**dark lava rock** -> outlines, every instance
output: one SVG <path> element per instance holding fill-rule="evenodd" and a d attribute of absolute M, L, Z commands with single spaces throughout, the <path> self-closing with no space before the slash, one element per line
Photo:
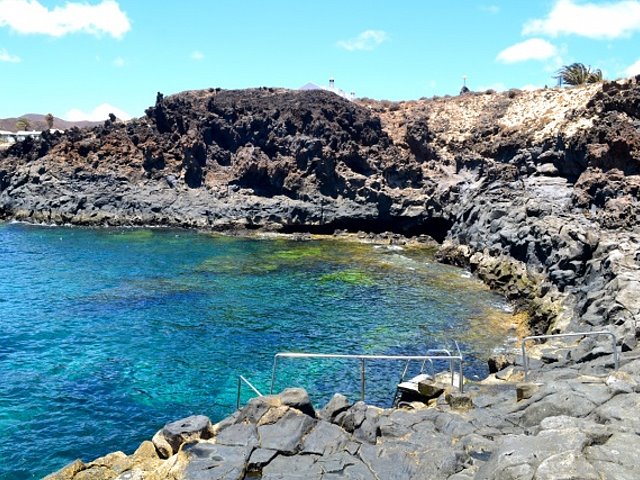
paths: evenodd
<path fill-rule="evenodd" d="M 189 461 L 185 473 L 185 478 L 192 480 L 243 480 L 246 468 L 246 464 L 252 451 L 251 447 L 229 446 L 206 443 L 198 443 L 185 449 L 189 457 Z"/>
<path fill-rule="evenodd" d="M 282 405 L 288 406 L 314 418 L 317 416 L 306 390 L 299 388 L 287 388 L 279 396 Z"/>
<path fill-rule="evenodd" d="M 516 363 L 515 355 L 511 354 L 507 355 L 503 354 L 495 354 L 489 357 L 488 362 L 489 373 L 496 373 L 511 365 L 515 365 Z"/>
<path fill-rule="evenodd" d="M 351 404 L 347 398 L 342 394 L 336 393 L 326 405 L 318 412 L 318 416 L 323 419 L 330 422 L 334 422 L 336 416 L 351 407 Z"/>
<path fill-rule="evenodd" d="M 302 445 L 301 453 L 308 453 L 321 455 L 341 451 L 349 440 L 348 434 L 341 428 L 336 425 L 324 421 L 320 421 L 316 425 L 306 436 Z"/>
<path fill-rule="evenodd" d="M 167 424 L 163 428 L 154 438 L 154 442 L 158 450 L 165 458 L 178 451 L 182 444 L 195 441 L 201 439 L 208 439 L 211 435 L 211 423 L 208 417 L 201 415 L 192 416 Z M 169 449 L 163 448 L 162 438 L 168 445 Z M 162 437 L 156 440 L 158 436 Z"/>
<path fill-rule="evenodd" d="M 294 410 L 289 410 L 280 420 L 273 424 L 263 425 L 258 427 L 258 432 L 261 448 L 270 449 L 289 454 L 295 453 L 299 450 L 302 438 L 317 422 L 307 415 L 295 412 Z"/>

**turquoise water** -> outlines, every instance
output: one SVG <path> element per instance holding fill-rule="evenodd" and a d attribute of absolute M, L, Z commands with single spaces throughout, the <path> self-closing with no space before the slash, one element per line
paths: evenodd
<path fill-rule="evenodd" d="M 434 263 L 426 251 L 332 241 L 295 242 L 279 239 L 237 239 L 183 231 L 80 229 L 0 224 L 0 480 L 38 478 L 79 457 L 87 461 L 118 449 L 130 454 L 142 440 L 149 439 L 165 422 L 201 412 L 216 422 L 235 410 L 237 376 L 243 374 L 267 392 L 273 356 L 278 351 L 293 351 L 398 354 L 422 354 L 426 348 L 438 346 L 448 334 L 461 339 L 465 355 L 470 359 L 467 375 L 485 374 L 483 354 L 503 340 L 503 330 L 485 327 L 483 318 L 501 316 L 502 300 L 460 270 Z M 318 408 L 337 390 L 358 399 L 359 364 L 283 360 L 276 389 L 294 385 L 307 387 Z M 367 368 L 367 401 L 388 406 L 402 365 L 372 363 Z"/>

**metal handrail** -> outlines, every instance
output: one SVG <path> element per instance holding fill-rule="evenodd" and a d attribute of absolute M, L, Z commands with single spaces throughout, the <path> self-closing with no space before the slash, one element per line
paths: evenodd
<path fill-rule="evenodd" d="M 526 382 L 528 379 L 528 375 L 529 363 L 525 348 L 525 344 L 527 341 L 534 340 L 554 338 L 571 337 L 596 336 L 606 335 L 611 337 L 614 357 L 614 369 L 617 370 L 619 366 L 619 360 L 617 348 L 617 340 L 615 334 L 605 331 L 596 331 L 594 332 L 582 332 L 570 333 L 556 334 L 542 335 L 528 336 L 523 339 L 521 346 L 523 359 L 524 373 L 524 378 Z"/>
<path fill-rule="evenodd" d="M 433 360 L 430 358 L 423 360 L 419 373 L 423 373 L 425 369 L 426 363 L 428 361 L 430 362 L 432 374 L 431 377 L 435 379 L 435 368 Z M 443 353 L 451 357 L 451 352 L 447 349 L 428 349 L 426 353 L 430 355 L 437 353 Z M 403 382 L 409 368 L 411 360 L 407 360 L 405 367 L 401 375 L 400 382 L 401 383 Z M 453 360 L 449 360 L 450 371 L 451 375 L 451 382 L 454 386 L 454 375 Z"/>
<path fill-rule="evenodd" d="M 366 381 L 365 364 L 367 360 L 382 360 L 405 361 L 417 360 L 418 361 L 448 360 L 452 366 L 454 360 L 459 361 L 459 370 L 458 389 L 463 393 L 463 358 L 456 341 L 456 347 L 458 351 L 458 355 L 369 355 L 335 354 L 305 353 L 297 352 L 280 352 L 274 355 L 270 393 L 273 394 L 274 387 L 276 379 L 278 362 L 279 358 L 330 359 L 348 359 L 360 361 L 360 366 L 361 400 L 365 401 L 365 385 Z M 452 386 L 454 383 L 453 367 L 451 371 L 452 381 Z"/>
<path fill-rule="evenodd" d="M 431 373 L 432 371 L 431 377 L 435 377 L 435 367 L 432 359 L 427 359 L 425 360 L 424 360 L 421 366 L 420 371 L 419 373 L 423 373 L 425 369 L 426 363 L 428 360 L 431 366 Z M 411 361 L 407 360 L 405 367 L 400 377 L 400 382 L 404 381 L 404 379 L 408 371 Z"/>
<path fill-rule="evenodd" d="M 242 383 L 244 383 L 255 393 L 260 397 L 264 395 L 250 382 L 243 376 L 239 374 L 238 379 L 237 397 L 236 408 L 240 409 L 241 395 Z"/>

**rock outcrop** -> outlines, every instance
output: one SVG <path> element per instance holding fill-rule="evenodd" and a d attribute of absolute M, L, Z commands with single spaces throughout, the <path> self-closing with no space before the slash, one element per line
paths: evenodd
<path fill-rule="evenodd" d="M 620 421 L 638 405 L 636 360 L 640 313 L 640 76 L 629 80 L 569 89 L 473 93 L 457 97 L 396 103 L 367 101 L 350 102 L 323 90 L 299 92 L 265 88 L 242 91 L 194 91 L 158 98 L 142 118 L 124 124 L 110 120 L 92 130 L 74 130 L 16 144 L 0 155 L 0 218 L 38 222 L 84 225 L 161 225 L 215 229 L 262 229 L 290 232 L 330 233 L 337 229 L 430 236 L 441 243 L 440 260 L 465 266 L 528 312 L 532 333 L 602 330 L 614 333 L 629 365 L 628 375 L 602 380 L 612 356 L 605 339 L 583 338 L 576 344 L 546 343 L 531 350 L 540 359 L 539 388 L 520 386 L 517 405 L 500 405 L 481 393 L 472 400 L 476 408 L 465 414 L 429 409 L 419 421 L 406 412 L 383 412 L 358 404 L 323 419 L 320 414 L 290 406 L 255 403 L 218 427 L 202 428 L 194 445 L 181 449 L 160 434 L 154 443 L 159 457 L 177 458 L 190 469 L 187 478 L 219 478 L 201 472 L 219 469 L 222 479 L 256 468 L 266 478 L 284 478 L 282 471 L 314 471 L 317 478 L 337 478 L 348 470 L 354 478 L 536 478 L 556 478 L 552 472 L 563 472 L 564 478 L 631 478 L 626 461 L 612 460 L 612 451 L 636 445 L 639 431 L 633 420 Z M 521 368 L 511 362 L 496 362 L 496 382 L 521 379 Z M 325 438 L 342 447 L 326 454 Z M 385 470 L 391 464 L 405 473 L 395 477 Z"/>
<path fill-rule="evenodd" d="M 292 91 L 264 88 L 241 91 L 206 90 L 185 92 L 165 98 L 161 93 L 144 117 L 125 124 L 107 120 L 104 125 L 88 130 L 76 129 L 17 144 L 0 156 L 0 218 L 39 222 L 84 225 L 163 225 L 218 229 L 264 229 L 292 232 L 306 231 L 330 233 L 337 229 L 398 232 L 408 236 L 424 234 L 444 242 L 442 260 L 467 265 L 490 284 L 530 310 L 533 332 L 559 331 L 585 324 L 593 327 L 612 326 L 626 350 L 634 347 L 637 335 L 636 320 L 640 310 L 637 273 L 640 172 L 640 87 L 638 79 L 570 89 L 548 89 L 531 92 L 469 93 L 459 97 L 408 102 L 350 102 L 324 91 Z"/>
<path fill-rule="evenodd" d="M 640 441 L 638 422 L 621 414 L 622 409 L 638 408 L 640 372 L 637 357 L 623 359 L 623 370 L 609 376 L 595 377 L 593 373 L 603 373 L 605 365 L 555 370 L 539 376 L 526 399 L 518 399 L 508 384 L 480 383 L 463 395 L 455 393 L 432 409 L 415 402 L 411 408 L 385 410 L 360 403 L 350 404 L 338 393 L 325 408 L 316 413 L 303 390 L 290 388 L 279 395 L 255 398 L 232 416 L 210 428 L 205 439 L 192 417 L 167 425 L 156 434 L 153 445 L 146 441 L 130 456 L 117 452 L 86 464 L 78 460 L 45 480 L 113 479 L 120 480 L 143 479 L 241 480 L 247 478 L 291 480 L 300 478 L 327 479 L 487 479 L 544 479 L 575 478 L 596 480 L 634 478 Z M 176 439 L 171 432 L 177 425 L 193 425 L 192 429 L 181 428 L 182 439 L 170 456 L 163 455 L 158 447 Z M 307 400 L 293 403 L 286 400 L 293 396 Z"/>

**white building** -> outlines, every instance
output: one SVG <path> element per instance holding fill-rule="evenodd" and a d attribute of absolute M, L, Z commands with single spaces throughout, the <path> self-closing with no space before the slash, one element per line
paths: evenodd
<path fill-rule="evenodd" d="M 0 143 L 10 144 L 14 143 L 18 141 L 22 141 L 29 137 L 36 139 L 40 137 L 42 133 L 41 131 L 31 130 L 30 131 L 22 130 L 15 132 L 0 130 Z"/>
<path fill-rule="evenodd" d="M 24 130 L 20 130 L 15 133 L 15 134 L 17 141 L 22 141 L 26 139 L 27 137 L 38 138 L 40 137 L 42 132 L 33 130 L 29 131 Z"/>
<path fill-rule="evenodd" d="M 355 99 L 355 92 L 348 93 L 345 91 L 335 86 L 335 80 L 330 77 L 328 86 L 322 86 L 315 84 L 317 83 L 310 82 L 306 84 L 299 88 L 299 90 L 323 90 L 332 92 L 346 99 L 351 101 Z"/>
<path fill-rule="evenodd" d="M 7 144 L 12 144 L 16 142 L 16 133 L 10 131 L 0 130 L 0 143 Z"/>

